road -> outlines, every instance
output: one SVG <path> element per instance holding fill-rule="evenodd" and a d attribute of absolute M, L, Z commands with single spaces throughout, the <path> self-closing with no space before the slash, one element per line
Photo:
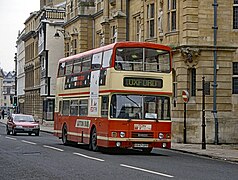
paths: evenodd
<path fill-rule="evenodd" d="M 69 180 L 75 179 L 86 180 L 96 179 L 109 180 L 133 179 L 140 180 L 166 179 L 197 180 L 212 180 L 237 179 L 238 175 L 238 164 L 223 161 L 215 160 L 207 158 L 178 152 L 170 150 L 160 149 L 154 149 L 150 155 L 146 155 L 136 151 L 125 151 L 118 153 L 106 153 L 89 151 L 86 147 L 77 145 L 73 146 L 66 146 L 62 145 L 61 141 L 51 134 L 41 132 L 39 137 L 34 135 L 30 136 L 26 134 L 20 134 L 16 136 L 6 135 L 5 126 L 0 123 L 0 180 L 10 179 L 27 180 L 33 179 L 36 180 L 48 179 L 52 180 L 56 179 Z"/>

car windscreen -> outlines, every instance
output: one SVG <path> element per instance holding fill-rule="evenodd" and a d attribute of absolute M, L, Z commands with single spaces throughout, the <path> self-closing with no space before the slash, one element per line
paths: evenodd
<path fill-rule="evenodd" d="M 15 116 L 14 119 L 14 121 L 19 122 L 34 122 L 34 118 L 31 116 Z"/>

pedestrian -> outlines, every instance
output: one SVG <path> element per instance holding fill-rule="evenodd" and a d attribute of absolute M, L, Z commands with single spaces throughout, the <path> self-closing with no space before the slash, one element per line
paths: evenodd
<path fill-rule="evenodd" d="M 4 118 L 4 114 L 5 116 L 4 108 L 1 113 L 2 115 L 3 120 Z"/>

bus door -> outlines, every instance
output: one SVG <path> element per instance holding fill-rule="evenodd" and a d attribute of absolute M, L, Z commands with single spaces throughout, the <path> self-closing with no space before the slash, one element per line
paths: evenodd
<path fill-rule="evenodd" d="M 58 110 L 57 119 L 54 119 L 58 122 L 54 123 L 55 130 L 59 131 L 57 132 L 61 131 L 62 125 L 61 126 L 62 122 L 62 112 L 63 102 L 64 101 L 60 100 L 58 106 L 59 104 Z"/>

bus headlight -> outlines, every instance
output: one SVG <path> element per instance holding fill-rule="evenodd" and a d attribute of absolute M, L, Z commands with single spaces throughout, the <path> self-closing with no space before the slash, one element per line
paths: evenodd
<path fill-rule="evenodd" d="M 120 132 L 120 137 L 123 138 L 124 138 L 126 133 L 124 132 Z"/>
<path fill-rule="evenodd" d="M 164 137 L 163 133 L 159 133 L 159 139 L 163 139 Z"/>
<path fill-rule="evenodd" d="M 115 138 L 117 137 L 117 132 L 111 132 L 111 136 Z"/>

